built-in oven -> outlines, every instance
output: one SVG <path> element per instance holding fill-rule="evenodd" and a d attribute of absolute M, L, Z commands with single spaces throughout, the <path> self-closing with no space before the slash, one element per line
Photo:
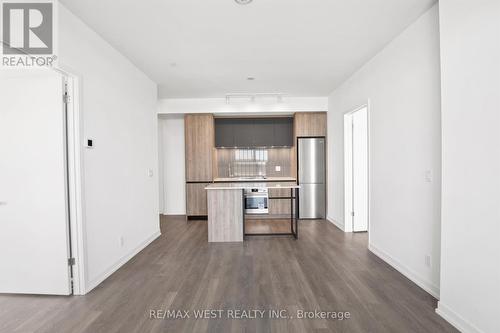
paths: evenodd
<path fill-rule="evenodd" d="M 247 189 L 244 191 L 245 211 L 246 214 L 268 214 L 269 210 L 268 209 L 268 203 L 269 199 L 268 194 L 268 188 L 253 188 L 251 189 Z"/>

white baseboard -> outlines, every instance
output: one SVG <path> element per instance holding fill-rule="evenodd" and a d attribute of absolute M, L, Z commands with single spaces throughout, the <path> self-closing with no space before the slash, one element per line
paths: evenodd
<path fill-rule="evenodd" d="M 152 242 L 161 235 L 160 229 L 144 241 L 140 243 L 140 244 L 127 254 L 121 257 L 116 263 L 112 265 L 97 277 L 91 281 L 85 286 L 83 295 L 88 293 L 96 287 L 127 262 L 137 254 L 145 248 Z"/>
<path fill-rule="evenodd" d="M 423 279 L 416 273 L 383 251 L 375 247 L 370 243 L 367 248 L 374 254 L 386 262 L 417 285 L 437 299 L 439 299 L 439 288 L 433 284 Z"/>
<path fill-rule="evenodd" d="M 344 225 L 339 223 L 339 222 L 332 218 L 327 216 L 326 220 L 331 223 L 335 225 L 338 228 L 344 232 L 345 232 Z"/>
<path fill-rule="evenodd" d="M 160 212 L 160 215 L 175 215 L 173 216 L 182 215 L 186 215 L 186 211 L 184 210 L 176 211 L 172 211 L 164 210 Z"/>
<path fill-rule="evenodd" d="M 438 306 L 435 311 L 439 315 L 460 331 L 460 332 L 465 333 L 483 333 L 483 332 L 445 305 L 441 302 L 442 301 L 438 302 Z"/>

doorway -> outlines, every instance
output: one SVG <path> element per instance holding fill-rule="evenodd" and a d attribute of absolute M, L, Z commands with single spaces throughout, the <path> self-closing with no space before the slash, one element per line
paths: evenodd
<path fill-rule="evenodd" d="M 369 223 L 369 125 L 368 105 L 364 105 L 344 115 L 345 168 L 345 232 L 367 232 Z"/>

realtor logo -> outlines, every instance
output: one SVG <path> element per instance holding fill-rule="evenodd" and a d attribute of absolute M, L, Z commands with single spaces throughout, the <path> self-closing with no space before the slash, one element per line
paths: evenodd
<path fill-rule="evenodd" d="M 52 54 L 53 50 L 53 3 L 3 3 L 3 28 L 4 54 L 20 54 L 24 53 L 33 54 Z"/>
<path fill-rule="evenodd" d="M 21 2 L 14 0 L 4 0 L 2 3 L 2 47 L 3 51 L 2 66 L 14 67 L 52 66 L 55 59 L 54 52 L 54 4 L 52 0 L 25 2 Z"/>

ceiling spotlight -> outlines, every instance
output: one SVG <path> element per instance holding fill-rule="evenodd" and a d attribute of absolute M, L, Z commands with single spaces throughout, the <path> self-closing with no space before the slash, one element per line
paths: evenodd
<path fill-rule="evenodd" d="M 245 5 L 250 3 L 254 0 L 235 0 L 236 3 L 241 5 Z"/>

